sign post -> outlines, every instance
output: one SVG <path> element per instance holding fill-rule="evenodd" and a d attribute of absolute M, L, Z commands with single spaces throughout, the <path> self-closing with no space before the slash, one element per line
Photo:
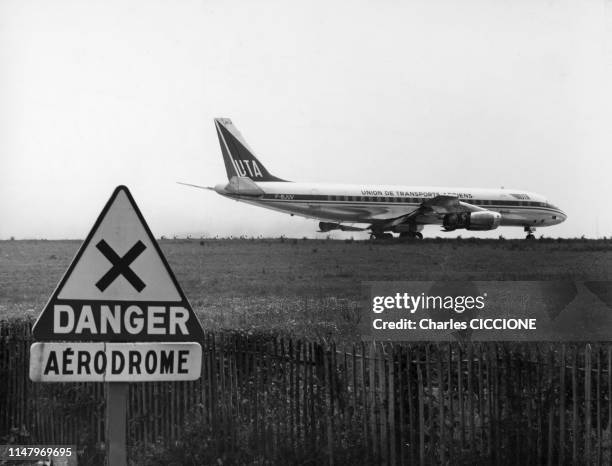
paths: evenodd
<path fill-rule="evenodd" d="M 129 386 L 127 382 L 106 383 L 107 393 L 106 416 L 105 422 L 106 430 L 106 440 L 108 445 L 107 454 L 107 463 L 112 466 L 116 465 L 123 466 L 127 465 L 127 446 L 126 437 L 127 429 L 126 423 L 127 403 Z"/>
<path fill-rule="evenodd" d="M 203 330 L 200 324 L 128 189 L 120 185 L 114 191 L 57 287 L 32 328 L 35 341 L 30 347 L 30 379 L 36 382 L 59 382 L 80 381 L 102 382 L 107 383 L 106 418 L 107 465 L 127 465 L 126 419 L 129 382 L 194 380 L 200 377 L 201 367 Z"/>

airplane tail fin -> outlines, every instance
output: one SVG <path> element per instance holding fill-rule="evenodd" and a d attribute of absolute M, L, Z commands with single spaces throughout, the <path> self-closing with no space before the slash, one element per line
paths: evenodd
<path fill-rule="evenodd" d="M 215 118 L 215 124 L 229 181 L 234 177 L 246 177 L 256 181 L 287 181 L 272 175 L 256 157 L 240 133 L 229 118 Z"/>

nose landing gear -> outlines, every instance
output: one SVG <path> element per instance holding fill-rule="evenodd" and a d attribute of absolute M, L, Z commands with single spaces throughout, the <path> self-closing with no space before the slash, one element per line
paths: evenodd
<path fill-rule="evenodd" d="M 535 238 L 534 234 L 533 234 L 535 231 L 535 227 L 530 226 L 526 226 L 525 225 L 524 230 L 527 234 L 526 237 L 527 240 L 534 240 Z"/>

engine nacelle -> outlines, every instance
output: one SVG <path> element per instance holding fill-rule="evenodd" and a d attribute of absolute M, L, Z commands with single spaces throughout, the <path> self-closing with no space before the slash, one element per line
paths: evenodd
<path fill-rule="evenodd" d="M 479 211 L 475 212 L 463 212 L 446 214 L 443 219 L 443 226 L 448 232 L 456 229 L 464 229 L 478 231 L 492 230 L 497 228 L 500 224 L 501 220 L 501 214 L 491 211 Z"/>

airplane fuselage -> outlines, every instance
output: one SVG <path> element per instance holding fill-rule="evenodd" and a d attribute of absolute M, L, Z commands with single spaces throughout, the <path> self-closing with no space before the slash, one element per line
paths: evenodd
<path fill-rule="evenodd" d="M 261 189 L 260 193 L 246 195 L 228 191 L 226 185 L 215 185 L 215 191 L 225 197 L 287 213 L 339 223 L 376 223 L 391 218 L 398 217 L 418 208 L 424 201 L 440 196 L 456 196 L 460 200 L 490 211 L 497 212 L 501 215 L 501 226 L 541 227 L 559 224 L 566 219 L 566 214 L 557 207 L 549 203 L 544 196 L 531 192 L 512 189 L 485 189 L 471 188 L 384 186 L 280 182 L 256 182 L 257 187 Z M 443 216 L 434 216 L 421 223 L 440 224 Z"/>

